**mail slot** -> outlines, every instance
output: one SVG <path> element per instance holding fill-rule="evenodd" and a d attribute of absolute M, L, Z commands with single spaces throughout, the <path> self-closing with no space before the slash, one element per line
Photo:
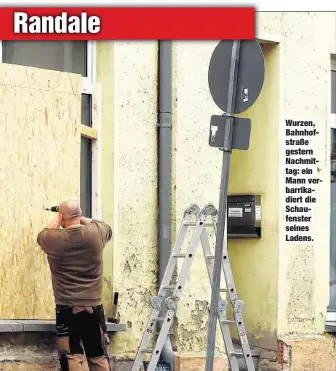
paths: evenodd
<path fill-rule="evenodd" d="M 261 238 L 261 196 L 255 195 L 229 195 L 227 202 L 227 236 L 229 239 L 236 238 Z"/>

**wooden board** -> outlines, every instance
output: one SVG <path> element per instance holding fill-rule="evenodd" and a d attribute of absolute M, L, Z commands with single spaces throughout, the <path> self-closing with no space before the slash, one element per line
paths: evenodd
<path fill-rule="evenodd" d="M 52 206 L 67 198 L 79 198 L 80 160 L 80 128 L 81 78 L 77 75 L 4 64 L 0 64 L 0 280 L 0 318 L 38 318 L 43 319 L 54 318 L 54 305 L 49 268 L 44 254 L 36 243 L 37 234 L 54 214 L 44 211 L 44 207 Z"/>

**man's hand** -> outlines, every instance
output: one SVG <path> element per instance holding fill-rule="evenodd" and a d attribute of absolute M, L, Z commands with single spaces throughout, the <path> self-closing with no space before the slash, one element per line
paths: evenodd
<path fill-rule="evenodd" d="M 85 226 L 89 224 L 90 222 L 91 224 L 92 219 L 87 218 L 85 217 L 81 217 L 80 220 L 80 224 L 84 225 Z"/>
<path fill-rule="evenodd" d="M 60 228 L 60 218 L 58 214 L 57 215 L 52 221 L 51 220 L 47 226 L 48 229 L 56 229 Z"/>

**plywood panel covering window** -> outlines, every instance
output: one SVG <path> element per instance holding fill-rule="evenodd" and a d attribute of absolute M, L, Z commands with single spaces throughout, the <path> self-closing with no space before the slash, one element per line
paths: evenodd
<path fill-rule="evenodd" d="M 79 76 L 15 65 L 0 64 L 0 207 L 0 318 L 5 319 L 46 319 L 54 317 L 54 305 L 49 268 L 44 254 L 36 242 L 37 233 L 50 221 L 51 214 L 43 209 L 54 204 L 59 200 L 79 193 L 80 165 L 80 111 L 81 81 Z"/>
<path fill-rule="evenodd" d="M 52 291 L 48 269 L 36 245 L 36 234 L 50 218 L 50 214 L 43 212 L 43 208 L 59 202 L 65 198 L 79 198 L 85 216 L 95 217 L 97 208 L 95 204 L 97 192 L 95 188 L 96 154 L 98 133 L 93 114 L 93 95 L 95 80 L 95 43 L 90 41 L 1 41 L 0 46 L 1 65 L 0 76 L 1 97 L 6 97 L 6 102 L 0 108 L 2 138 L 12 138 L 0 146 L 2 157 L 12 164 L 11 158 L 15 160 L 13 171 L 18 171 L 17 176 L 10 180 L 17 183 L 15 187 L 5 186 L 0 182 L 0 190 L 9 202 L 18 202 L 23 213 L 22 217 L 17 207 L 12 208 L 11 224 L 0 233 L 1 242 L 8 246 L 7 257 L 0 257 L 6 278 L 1 279 L 0 298 L 0 318 L 54 318 Z M 6 178 L 8 172 L 11 168 L 7 166 L 5 170 L 0 168 L 0 173 Z M 32 212 L 23 212 L 28 207 Z M 28 127 L 32 135 L 27 135 Z M 24 151 L 29 147 L 30 154 Z M 30 139 L 30 145 L 25 144 Z"/>
<path fill-rule="evenodd" d="M 92 185 L 92 147 L 94 147 L 93 141 L 97 140 L 97 133 L 93 127 L 92 114 L 92 100 L 93 87 L 95 79 L 95 43 L 86 41 L 2 41 L 1 46 L 2 62 L 5 63 L 33 67 L 50 70 L 80 74 L 82 77 L 82 101 L 81 106 L 82 142 L 81 146 L 84 152 L 81 157 L 80 201 L 84 214 L 91 217 L 93 208 Z"/>

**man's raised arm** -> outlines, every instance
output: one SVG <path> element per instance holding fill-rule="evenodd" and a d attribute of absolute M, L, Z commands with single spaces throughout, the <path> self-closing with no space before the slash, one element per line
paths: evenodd
<path fill-rule="evenodd" d="M 112 238 L 112 231 L 111 227 L 107 224 L 105 222 L 94 219 L 90 219 L 85 217 L 82 217 L 80 220 L 81 224 L 84 225 L 95 224 L 99 230 L 100 234 L 102 238 L 102 241 L 104 245 Z"/>
<path fill-rule="evenodd" d="M 80 221 L 81 224 L 86 226 L 91 223 L 92 219 L 84 217 L 82 217 L 81 216 Z"/>
<path fill-rule="evenodd" d="M 42 229 L 42 231 L 38 234 L 37 239 L 37 243 L 41 246 L 42 250 L 46 251 L 48 248 L 50 237 L 54 230 L 58 230 L 60 227 L 59 215 L 52 220 L 48 223 L 46 227 Z"/>

